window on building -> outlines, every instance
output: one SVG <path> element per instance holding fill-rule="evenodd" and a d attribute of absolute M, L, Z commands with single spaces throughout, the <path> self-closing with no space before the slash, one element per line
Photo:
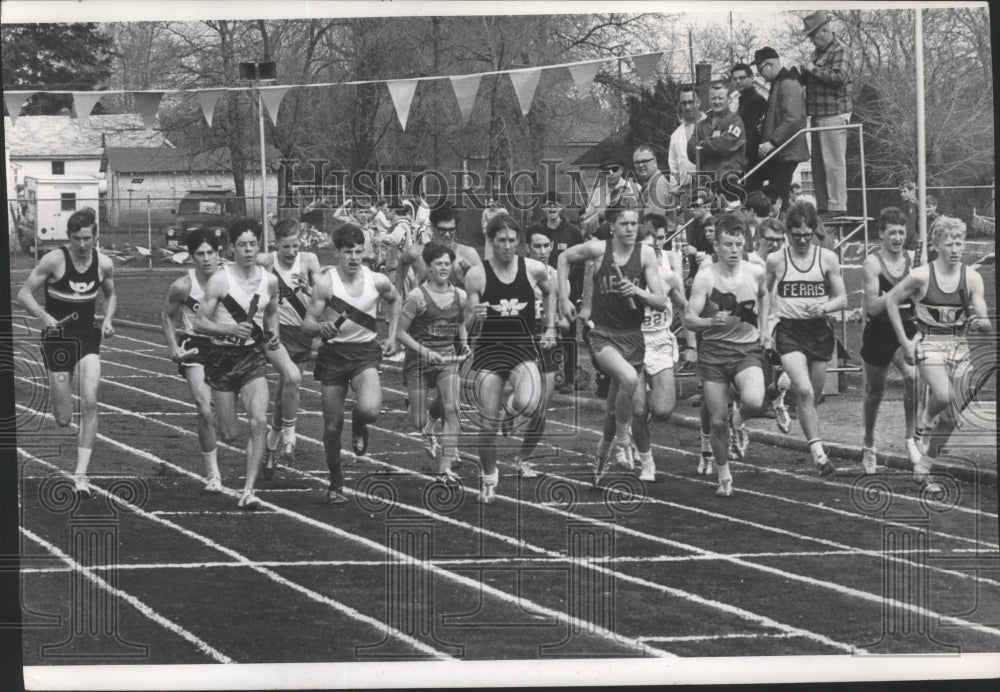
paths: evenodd
<path fill-rule="evenodd" d="M 51 164 L 52 175 L 65 175 L 65 162 L 61 161 L 53 160 Z"/>
<path fill-rule="evenodd" d="M 76 193 L 61 193 L 61 211 L 76 211 Z"/>

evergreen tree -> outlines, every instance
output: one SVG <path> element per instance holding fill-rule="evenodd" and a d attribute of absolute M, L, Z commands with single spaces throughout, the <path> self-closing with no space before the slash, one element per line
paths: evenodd
<path fill-rule="evenodd" d="M 643 142 L 651 145 L 661 165 L 665 165 L 668 156 L 670 136 L 679 123 L 678 94 L 679 85 L 669 78 L 665 81 L 659 78 L 652 90 L 644 89 L 636 96 L 627 97 L 628 121 L 628 133 L 625 142 L 628 149 Z"/>
<path fill-rule="evenodd" d="M 113 56 L 113 43 L 111 38 L 102 34 L 95 23 L 45 24 L 5 24 L 0 30 L 0 43 L 2 47 L 2 63 L 3 85 L 5 90 L 55 89 L 85 91 L 102 87 L 110 75 Z M 39 94 L 31 98 L 24 106 L 22 114 L 57 114 L 61 109 L 72 105 L 72 96 Z M 101 113 L 99 103 L 93 113 Z"/>

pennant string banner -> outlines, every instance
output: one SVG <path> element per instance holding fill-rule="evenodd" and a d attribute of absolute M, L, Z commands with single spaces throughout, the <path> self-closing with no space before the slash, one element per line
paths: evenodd
<path fill-rule="evenodd" d="M 476 74 L 464 77 L 451 77 L 450 80 L 461 112 L 463 124 L 467 123 L 475 105 L 475 100 L 481 81 L 481 75 Z"/>
<path fill-rule="evenodd" d="M 510 77 L 521 107 L 522 115 L 526 117 L 530 110 L 535 92 L 541 77 L 542 69 L 536 69 L 529 71 L 511 72 Z"/>
<path fill-rule="evenodd" d="M 405 132 L 411 104 L 414 97 L 418 82 L 414 79 L 408 79 L 406 80 L 391 80 L 386 82 L 401 128 Z"/>
<path fill-rule="evenodd" d="M 93 109 L 103 96 L 103 92 L 71 92 L 73 95 L 73 108 L 74 116 L 79 120 L 87 121 Z"/>
<path fill-rule="evenodd" d="M 18 93 L 4 93 L 4 101 L 11 119 L 11 124 L 14 125 L 21 109 L 32 93 L 28 92 L 22 92 Z"/>
<path fill-rule="evenodd" d="M 163 96 L 163 92 L 136 92 L 134 95 L 137 108 L 142 118 L 145 129 L 151 131 L 155 123 L 156 114 L 161 100 Z"/>
<path fill-rule="evenodd" d="M 277 125 L 277 118 L 278 112 L 281 102 L 285 95 L 291 88 L 290 86 L 270 88 L 263 88 L 259 90 L 265 107 L 273 123 Z"/>
<path fill-rule="evenodd" d="M 417 81 L 424 81 L 490 75 L 509 74 L 511 75 L 524 72 L 532 72 L 542 69 L 551 69 L 584 65 L 595 63 L 599 64 L 613 59 L 622 60 L 645 56 L 656 56 L 656 62 L 666 52 L 687 51 L 685 47 L 662 52 L 633 55 L 628 54 L 611 58 L 593 59 L 528 68 L 523 68 L 508 70 L 495 70 L 469 74 L 414 77 L 409 79 Z M 358 80 L 340 82 L 331 82 L 287 85 L 294 88 L 315 88 L 335 86 L 346 86 L 384 83 L 386 79 Z M 217 86 L 204 88 L 172 89 L 164 89 L 163 93 L 177 94 L 207 92 L 220 90 Z M 97 92 L 88 92 L 103 95 L 120 95 L 134 93 L 128 90 L 109 90 Z M 249 86 L 226 87 L 221 90 L 226 91 L 250 91 L 255 87 Z M 68 90 L 45 90 L 45 93 L 60 94 L 72 94 L 81 93 Z M 21 91 L 13 90 L 5 92 L 11 94 L 25 94 L 29 96 L 38 92 L 37 88 L 33 91 Z"/>
<path fill-rule="evenodd" d="M 584 96 L 588 93 L 601 66 L 601 62 L 593 62 L 569 67 L 570 73 L 575 85 L 578 95 Z"/>
<path fill-rule="evenodd" d="M 636 55 L 632 57 L 635 68 L 640 78 L 641 82 L 645 83 L 652 80 L 655 76 L 655 72 L 658 65 L 663 54 L 659 52 L 640 55 Z"/>
<path fill-rule="evenodd" d="M 209 127 L 211 128 L 215 109 L 221 96 L 225 93 L 223 89 L 217 89 L 213 90 L 198 92 L 197 97 L 199 102 L 204 116 Z"/>

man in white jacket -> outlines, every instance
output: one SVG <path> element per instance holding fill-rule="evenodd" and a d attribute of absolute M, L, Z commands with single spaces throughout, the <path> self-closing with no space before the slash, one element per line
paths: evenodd
<path fill-rule="evenodd" d="M 675 192 L 691 183 L 691 173 L 696 170 L 696 163 L 687 158 L 687 144 L 694 132 L 695 124 L 706 117 L 700 108 L 700 99 L 694 87 L 690 85 L 681 86 L 679 94 L 679 106 L 681 118 L 681 123 L 671 135 L 668 156 L 668 161 L 671 184 Z"/>

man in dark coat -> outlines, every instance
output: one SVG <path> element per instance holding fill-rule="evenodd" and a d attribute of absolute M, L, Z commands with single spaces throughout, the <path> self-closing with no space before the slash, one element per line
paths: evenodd
<path fill-rule="evenodd" d="M 754 84 L 751 67 L 743 63 L 738 63 L 733 66 L 732 73 L 733 88 L 738 91 L 739 97 L 738 114 L 743 121 L 746 129 L 746 144 L 747 166 L 748 171 L 755 167 L 760 161 L 758 154 L 758 149 L 762 140 L 760 131 L 767 108 L 767 102 L 758 92 Z M 763 183 L 763 179 L 755 175 L 748 178 L 745 185 L 747 192 L 759 190 Z"/>
<path fill-rule="evenodd" d="M 762 159 L 794 136 L 794 141 L 790 142 L 765 164 L 761 171 L 761 178 L 770 182 L 780 193 L 783 208 L 788 208 L 789 196 L 793 175 L 799 163 L 809 159 L 809 151 L 805 135 L 796 135 L 806 124 L 803 90 L 797 70 L 783 67 L 776 51 L 770 47 L 765 47 L 755 52 L 754 62 L 763 78 L 771 84 L 766 112 L 761 131 L 761 141 L 757 152 Z"/>
<path fill-rule="evenodd" d="M 739 178 L 746 166 L 746 130 L 743 122 L 739 115 L 730 111 L 728 103 L 728 87 L 723 82 L 713 82 L 710 88 L 710 110 L 708 117 L 696 124 L 694 134 L 688 142 L 688 158 L 696 162 L 699 171 L 713 174 L 715 182 L 712 186 L 714 192 L 719 192 L 724 186 L 728 189 L 736 189 Z M 723 179 L 729 181 L 723 186 Z"/>

